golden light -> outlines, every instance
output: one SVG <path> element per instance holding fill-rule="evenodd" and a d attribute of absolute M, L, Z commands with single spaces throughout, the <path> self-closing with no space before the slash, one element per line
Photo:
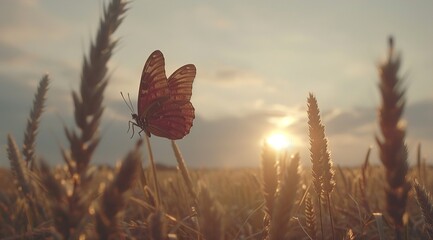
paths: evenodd
<path fill-rule="evenodd" d="M 288 136 L 282 132 L 276 132 L 274 133 L 273 133 L 266 138 L 266 143 L 270 146 L 276 150 L 281 150 L 290 147 L 292 144 Z"/>

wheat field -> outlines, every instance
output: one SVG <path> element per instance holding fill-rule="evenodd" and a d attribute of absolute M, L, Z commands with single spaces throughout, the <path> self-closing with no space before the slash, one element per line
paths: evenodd
<path fill-rule="evenodd" d="M 79 90 L 72 92 L 75 122 L 75 128 L 63 128 L 70 147 L 60 149 L 65 163 L 58 166 L 50 166 L 38 156 L 36 146 L 38 130 L 50 82 L 49 75 L 42 76 L 35 94 L 27 125 L 24 129 L 24 144 L 19 146 L 12 135 L 7 136 L 7 151 L 10 164 L 10 169 L 0 169 L 0 239 L 204 239 L 208 240 L 233 239 L 333 239 L 433 239 L 433 203 L 429 193 L 433 187 L 432 171 L 424 159 L 419 144 L 417 166 L 409 167 L 404 127 L 401 123 L 406 97 L 399 72 L 401 57 L 396 53 L 394 39 L 390 36 L 387 60 L 378 66 L 379 90 L 382 102 L 378 109 L 377 123 L 380 131 L 375 135 L 382 165 L 371 165 L 369 161 L 371 149 L 367 149 L 363 164 L 356 168 L 344 168 L 333 164 L 317 98 L 312 92 L 307 97 L 308 133 L 311 166 L 302 166 L 299 154 L 288 156 L 265 143 L 262 147 L 261 164 L 260 168 L 242 169 L 189 169 L 175 140 L 171 144 L 177 168 L 164 168 L 154 162 L 148 137 L 144 136 L 131 145 L 131 151 L 125 154 L 121 165 L 116 167 L 94 165 L 91 161 L 101 139 L 100 124 L 104 111 L 104 91 L 109 82 L 108 63 L 118 42 L 112 35 L 121 24 L 129 4 L 120 0 L 112 0 L 104 10 L 96 37 L 83 61 Z M 144 153 L 148 154 L 150 165 L 143 166 Z"/>

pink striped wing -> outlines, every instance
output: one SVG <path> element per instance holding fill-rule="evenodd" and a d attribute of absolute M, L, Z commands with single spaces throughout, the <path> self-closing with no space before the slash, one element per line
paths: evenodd
<path fill-rule="evenodd" d="M 180 104 L 177 102 L 172 100 L 168 100 L 163 103 L 161 107 L 156 110 L 153 114 L 149 115 L 147 120 L 148 122 L 147 129 L 153 134 L 157 136 L 163 137 L 174 140 L 183 138 L 185 136 L 189 133 L 193 123 L 193 119 L 195 118 L 194 109 L 193 105 L 189 102 Z"/>
<path fill-rule="evenodd" d="M 154 135 L 174 140 L 182 138 L 190 132 L 195 117 L 194 108 L 190 101 L 192 93 L 192 87 L 193 81 L 196 75 L 196 67 L 192 64 L 185 65 L 178 69 L 167 79 L 165 74 L 164 65 L 164 57 L 160 51 L 155 51 L 149 58 L 144 67 L 140 87 L 138 106 L 139 109 L 138 114 L 139 118 L 143 120 L 144 126 L 139 126 Z"/>
<path fill-rule="evenodd" d="M 180 102 L 189 102 L 191 98 L 193 81 L 196 75 L 196 68 L 193 64 L 189 64 L 183 66 L 175 71 L 168 79 L 168 84 L 170 92 L 170 99 Z"/>
<path fill-rule="evenodd" d="M 162 53 L 158 49 L 151 54 L 146 62 L 142 72 L 138 96 L 138 109 L 137 109 L 139 118 L 142 118 L 146 116 L 148 111 L 153 107 L 159 102 L 163 101 L 169 98 L 170 91 L 168 87 L 168 83 L 165 72 L 165 61 Z"/>

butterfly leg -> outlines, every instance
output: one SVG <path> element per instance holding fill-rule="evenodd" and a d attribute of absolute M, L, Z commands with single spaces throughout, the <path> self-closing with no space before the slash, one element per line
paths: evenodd
<path fill-rule="evenodd" d="M 131 121 L 129 121 L 128 124 L 128 128 L 127 132 L 129 132 L 129 131 L 132 127 L 132 131 L 131 140 L 133 138 L 134 134 L 134 125 L 137 126 L 138 126 L 135 122 Z"/>

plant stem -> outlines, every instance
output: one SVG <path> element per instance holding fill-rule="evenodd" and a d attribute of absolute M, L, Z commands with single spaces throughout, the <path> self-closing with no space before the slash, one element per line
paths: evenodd
<path fill-rule="evenodd" d="M 321 201 L 321 197 L 319 194 L 318 198 L 319 206 L 319 217 L 320 221 L 321 233 L 321 239 L 323 240 L 324 238 L 323 226 L 322 215 L 322 209 L 321 205 L 322 205 Z"/>
<path fill-rule="evenodd" d="M 331 206 L 330 198 L 330 193 L 328 193 L 327 196 L 327 202 L 329 213 L 330 221 L 331 225 L 332 237 L 333 240 L 337 239 L 335 237 L 335 230 L 334 226 L 333 217 Z"/>
<path fill-rule="evenodd" d="M 160 191 L 158 182 L 157 178 L 157 174 L 156 165 L 154 160 L 152 151 L 149 138 L 146 134 L 146 143 L 148 151 L 150 161 L 151 165 L 152 173 L 154 181 L 156 194 L 157 202 L 157 207 L 159 208 L 161 205 Z"/>

